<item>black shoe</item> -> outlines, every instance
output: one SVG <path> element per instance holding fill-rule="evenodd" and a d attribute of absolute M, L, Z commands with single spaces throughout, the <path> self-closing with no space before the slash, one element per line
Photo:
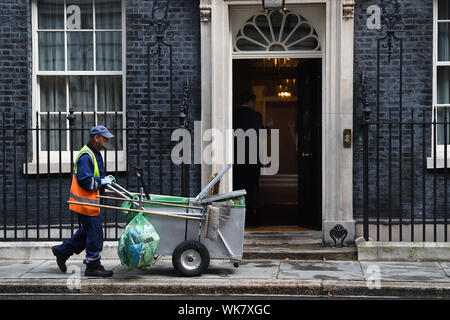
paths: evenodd
<path fill-rule="evenodd" d="M 52 253 L 53 251 L 54 256 L 56 256 L 56 261 L 58 266 L 60 270 L 64 273 L 67 271 L 67 267 L 66 267 L 65 263 L 67 259 L 65 258 L 61 255 L 59 250 L 58 250 L 57 246 L 53 246 L 52 249 Z"/>
<path fill-rule="evenodd" d="M 99 266 L 95 268 L 89 268 L 91 267 L 87 266 L 85 272 L 85 276 L 106 277 L 110 277 L 113 275 L 113 271 L 111 270 L 105 270 L 104 266 L 100 265 Z"/>

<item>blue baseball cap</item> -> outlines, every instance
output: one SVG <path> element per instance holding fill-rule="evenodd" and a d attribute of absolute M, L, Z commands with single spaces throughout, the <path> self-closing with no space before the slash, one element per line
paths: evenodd
<path fill-rule="evenodd" d="M 90 129 L 90 135 L 91 137 L 97 135 L 101 135 L 107 138 L 112 138 L 115 136 L 111 134 L 105 126 L 99 125 L 101 126 L 95 126 Z"/>

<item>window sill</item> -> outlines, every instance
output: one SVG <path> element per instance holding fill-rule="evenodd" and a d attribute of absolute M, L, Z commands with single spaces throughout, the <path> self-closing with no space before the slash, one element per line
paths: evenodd
<path fill-rule="evenodd" d="M 445 160 L 444 156 L 441 156 L 439 155 L 435 158 L 431 157 L 427 157 L 427 169 L 444 169 L 445 167 Z M 450 152 L 447 158 L 447 168 L 450 169 Z M 436 160 L 436 164 L 434 163 Z"/>
<path fill-rule="evenodd" d="M 39 163 L 39 174 L 46 174 L 71 173 L 71 162 L 50 162 L 50 164 L 44 161 Z M 37 162 L 32 162 L 30 163 L 23 164 L 23 174 L 34 175 L 38 174 L 38 167 Z M 116 171 L 116 161 L 107 161 L 105 169 L 108 173 Z M 127 171 L 126 161 L 120 159 L 117 163 L 117 172 L 123 172 Z"/>

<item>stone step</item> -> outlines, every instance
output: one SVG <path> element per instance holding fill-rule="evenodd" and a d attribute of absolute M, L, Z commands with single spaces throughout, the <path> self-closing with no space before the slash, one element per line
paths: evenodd
<path fill-rule="evenodd" d="M 330 246 L 312 245 L 303 245 L 299 246 L 291 245 L 250 246 L 244 245 L 243 259 L 281 259 L 304 260 L 339 260 L 348 261 L 357 260 L 357 250 L 355 246 L 341 247 L 331 248 Z"/>
<path fill-rule="evenodd" d="M 244 246 L 247 245 L 300 245 L 322 245 L 322 240 L 318 240 L 298 239 L 287 239 L 283 240 L 275 239 L 260 240 L 256 239 L 251 239 L 253 240 L 244 240 Z"/>
<path fill-rule="evenodd" d="M 254 231 L 245 231 L 244 236 L 244 238 L 285 238 L 289 237 L 291 238 L 295 237 L 296 238 L 308 238 L 321 239 L 322 237 L 322 232 L 320 231 L 298 231 L 278 232 L 274 232 Z"/>
<path fill-rule="evenodd" d="M 244 235 L 244 245 L 259 245 L 278 244 L 287 245 L 285 244 L 294 245 L 322 245 L 322 236 L 321 232 L 290 232 L 274 233 L 252 232 L 246 232 Z"/>
<path fill-rule="evenodd" d="M 313 260 L 357 260 L 357 250 L 355 246 L 343 247 L 332 247 L 323 244 L 322 235 L 322 231 L 293 231 L 289 232 L 245 232 L 244 237 L 244 250 L 243 259 L 290 259 Z"/>

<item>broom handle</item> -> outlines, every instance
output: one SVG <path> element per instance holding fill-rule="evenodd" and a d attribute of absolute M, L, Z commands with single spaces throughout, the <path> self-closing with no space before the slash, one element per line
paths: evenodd
<path fill-rule="evenodd" d="M 208 206 L 207 211 L 206 218 L 205 227 L 206 225 L 205 232 L 205 238 L 209 237 L 208 236 L 208 230 L 209 222 L 210 214 L 210 210 L 211 206 Z"/>
<path fill-rule="evenodd" d="M 179 218 L 197 220 L 202 220 L 202 218 L 183 215 L 171 214 L 167 213 L 150 211 L 134 209 L 130 209 L 119 207 L 111 206 L 107 205 L 95 204 L 80 202 L 71 201 L 67 201 L 67 203 L 71 204 L 87 206 L 93 207 L 97 207 L 109 209 L 113 209 L 123 211 L 142 212 L 146 214 L 151 214 L 165 216 Z"/>
<path fill-rule="evenodd" d="M 179 198 L 181 197 L 167 195 L 151 194 L 149 194 L 151 198 L 153 196 L 158 196 L 170 198 Z M 116 193 L 116 192 L 106 189 L 105 192 L 108 193 Z M 131 192 L 129 192 L 130 194 L 135 195 L 139 195 L 139 193 Z"/>
<path fill-rule="evenodd" d="M 109 188 L 104 191 L 106 191 L 110 190 L 124 198 L 124 199 L 132 201 L 133 195 L 131 195 L 131 199 L 126 195 L 124 194 L 120 191 L 113 187 L 111 186 L 113 185 L 107 185 L 107 188 Z M 141 204 L 136 202 L 131 202 L 134 204 L 140 209 L 144 209 L 142 205 Z"/>
<path fill-rule="evenodd" d="M 202 210 L 203 208 L 204 207 L 194 206 L 184 205 L 161 202 L 151 201 L 142 200 L 142 203 L 157 204 L 159 204 L 167 206 L 179 207 L 184 208 L 188 208 Z M 108 196 L 104 196 L 98 195 L 95 197 L 100 198 L 115 200 L 123 200 L 125 201 L 127 199 L 121 198 Z"/>

